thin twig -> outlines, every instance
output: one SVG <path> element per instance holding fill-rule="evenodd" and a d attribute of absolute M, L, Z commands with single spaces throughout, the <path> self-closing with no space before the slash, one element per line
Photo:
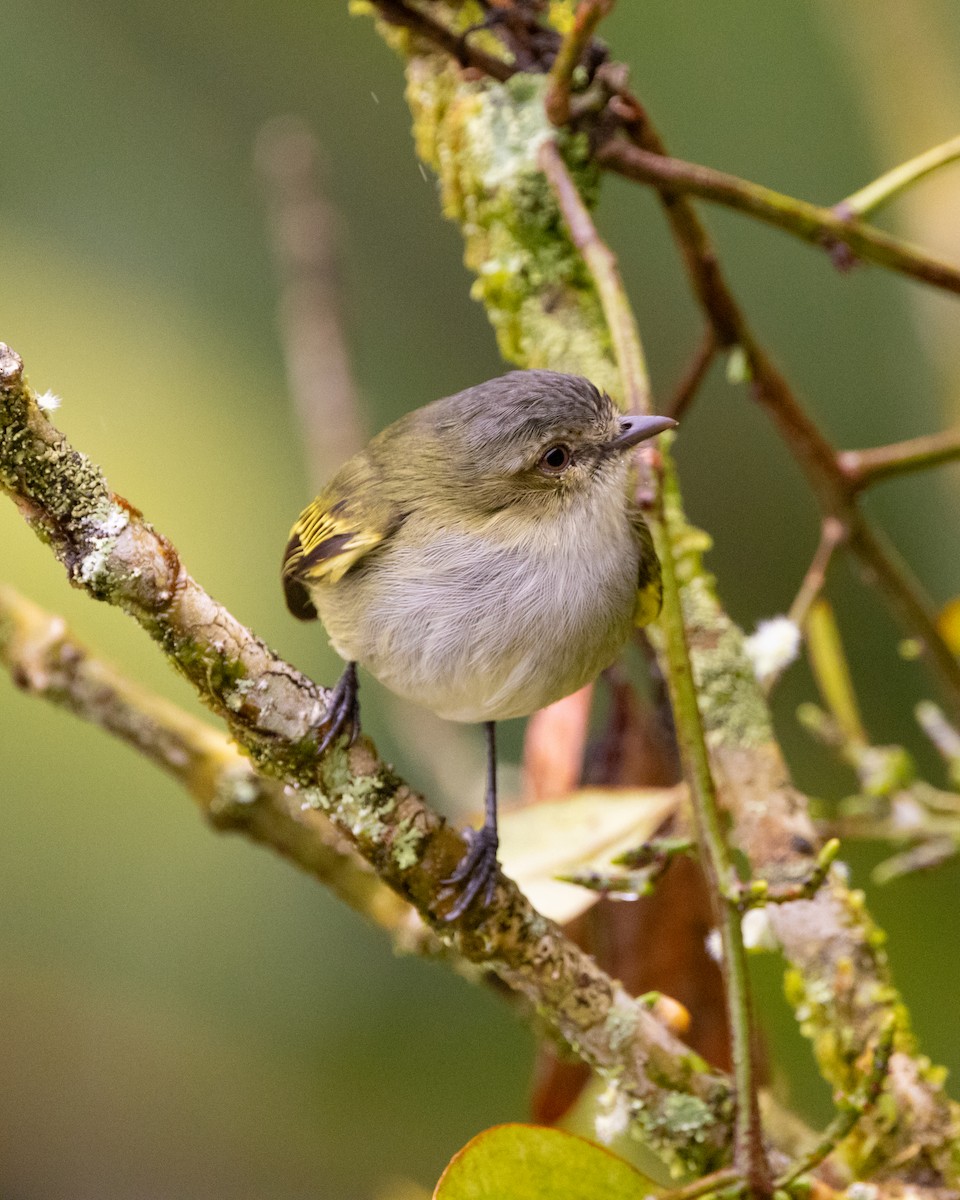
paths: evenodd
<path fill-rule="evenodd" d="M 716 334 L 712 325 L 707 325 L 702 333 L 701 338 L 670 399 L 664 407 L 665 414 L 678 421 L 686 414 L 707 375 L 719 349 Z"/>
<path fill-rule="evenodd" d="M 811 243 L 830 249 L 839 244 L 847 247 L 857 258 L 874 263 L 950 292 L 960 294 L 960 268 L 862 221 L 844 219 L 835 209 L 816 205 L 712 168 L 661 155 L 618 138 L 609 141 L 598 149 L 596 157 L 599 164 L 631 179 L 653 185 L 671 195 L 688 194 L 740 211 Z"/>
<path fill-rule="evenodd" d="M 833 517 L 829 516 L 824 518 L 821 529 L 821 535 L 817 549 L 788 612 L 788 617 L 797 627 L 802 627 L 813 604 L 825 585 L 828 570 L 836 550 L 846 537 L 846 532 L 841 522 Z"/>
<path fill-rule="evenodd" d="M 679 582 L 674 561 L 674 546 L 661 518 L 652 528 L 663 573 L 663 610 L 660 617 L 668 666 L 667 676 L 681 761 L 691 791 L 691 800 L 705 874 L 716 902 L 721 942 L 737 1100 L 734 1136 L 734 1163 L 756 1196 L 769 1195 L 769 1168 L 764 1152 L 753 1057 L 750 988 L 738 907 L 727 898 L 736 878 L 721 827 L 717 795 L 706 744 L 686 637 Z M 669 457 L 662 458 L 665 486 L 675 488 Z"/>
<path fill-rule="evenodd" d="M 408 6 L 401 0 L 375 0 L 377 12 L 387 23 L 406 28 L 432 42 L 461 63 L 473 67 L 494 79 L 504 82 L 516 73 L 517 67 L 487 52 L 477 45 L 474 39 L 461 36 L 422 10 Z"/>
<path fill-rule="evenodd" d="M 875 582 L 906 630 L 917 638 L 954 711 L 960 713 L 960 664 L 940 636 L 933 607 L 911 572 L 887 538 L 874 528 L 855 504 L 855 494 L 837 461 L 837 453 L 796 398 L 785 378 L 756 339 L 721 270 L 713 243 L 689 198 L 682 195 L 662 191 L 661 199 L 695 294 L 713 325 L 721 346 L 741 345 L 748 359 L 754 397 L 768 415 L 801 466 L 825 514 L 835 516 L 844 527 L 848 546 L 871 581 Z M 664 144 L 639 102 L 634 100 L 637 115 L 630 128 L 645 150 L 658 157 L 665 154 Z"/>
<path fill-rule="evenodd" d="M 835 205 L 834 210 L 841 218 L 861 217 L 875 210 L 938 168 L 960 159 L 960 134 L 893 168 Z"/>
<path fill-rule="evenodd" d="M 624 406 L 629 413 L 650 413 L 652 409 L 650 380 L 631 309 L 622 283 L 616 258 L 597 232 L 594 222 L 567 169 L 556 143 L 549 139 L 540 147 L 538 161 L 554 191 L 573 243 L 580 252 L 595 282 L 607 322 L 624 392 Z"/>
<path fill-rule="evenodd" d="M 548 88 L 544 101 L 545 110 L 550 121 L 557 126 L 566 124 L 570 119 L 571 112 L 570 99 L 572 76 L 592 38 L 597 25 L 612 10 L 614 0 L 582 0 L 577 8 L 573 24 L 564 37 L 550 72 Z"/>
<path fill-rule="evenodd" d="M 659 1194 L 657 1200 L 698 1200 L 699 1197 L 728 1188 L 741 1182 L 736 1168 L 728 1167 L 721 1169 L 681 1187 Z"/>
<path fill-rule="evenodd" d="M 838 465 L 853 491 L 859 492 L 882 480 L 927 469 L 960 459 L 960 430 L 951 429 L 937 433 L 873 448 L 843 451 L 837 455 Z"/>

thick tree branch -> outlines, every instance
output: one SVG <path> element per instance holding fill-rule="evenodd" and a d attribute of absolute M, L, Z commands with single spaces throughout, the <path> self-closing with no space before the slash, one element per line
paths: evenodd
<path fill-rule="evenodd" d="M 386 883 L 416 908 L 424 920 L 468 961 L 495 972 L 507 985 L 534 1006 L 549 1026 L 603 1076 L 614 1077 L 634 1103 L 644 1135 L 669 1160 L 699 1172 L 719 1163 L 729 1140 L 729 1085 L 723 1076 L 710 1070 L 552 924 L 534 910 L 511 881 L 499 877 L 495 904 L 447 924 L 439 885 L 465 853 L 465 842 L 380 760 L 365 737 L 347 751 L 340 744 L 318 757 L 328 693 L 279 658 L 189 577 L 173 546 L 127 503 L 112 493 L 98 468 L 72 447 L 38 407 L 17 355 L 4 346 L 0 348 L 0 485 L 66 568 L 71 583 L 129 613 L 158 644 L 263 773 L 299 788 L 302 801 L 322 812 Z"/>

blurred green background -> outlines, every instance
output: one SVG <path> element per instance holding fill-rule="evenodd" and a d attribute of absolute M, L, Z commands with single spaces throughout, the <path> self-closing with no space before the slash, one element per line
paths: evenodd
<path fill-rule="evenodd" d="M 439 220 L 434 186 L 412 156 L 399 62 L 343 3 L 241 3 L 0 0 L 4 61 L 0 87 L 0 337 L 23 354 L 32 382 L 64 397 L 59 424 L 179 548 L 190 572 L 283 654 L 329 683 L 337 666 L 320 633 L 287 617 L 276 577 L 288 526 L 309 495 L 308 474 L 286 390 L 264 204 L 251 163 L 256 131 L 267 118 L 292 111 L 306 118 L 324 146 L 328 196 L 341 213 L 343 310 L 353 367 L 372 426 L 502 369 L 483 314 L 470 300 L 457 231 Z M 450 1154 L 485 1125 L 524 1117 L 533 1039 L 498 1000 L 435 966 L 393 956 L 388 941 L 277 858 L 206 829 L 177 787 L 121 746 L 16 691 L 0 676 L 0 1193 L 5 1197 L 369 1197 L 390 1177 L 432 1183 Z M 666 6 L 622 4 L 605 31 L 674 152 L 822 202 L 833 201 L 960 127 L 960 8 L 949 0 L 852 0 L 792 5 L 681 0 Z M 730 274 L 754 321 L 832 438 L 852 447 L 929 432 L 955 419 L 960 380 L 955 304 L 873 269 L 839 277 L 816 251 L 729 213 L 708 213 Z M 716 538 L 711 562 L 733 615 L 747 626 L 788 606 L 816 543 L 818 517 L 795 468 L 745 394 L 716 370 L 684 428 L 679 452 L 690 515 Z M 927 1052 L 956 1070 L 960 1063 L 955 1017 L 960 968 L 956 865 L 869 893 Z M 655 202 L 641 189 L 609 180 L 599 220 L 623 258 L 660 395 L 678 378 L 700 330 Z M 189 694 L 131 622 L 67 589 L 62 571 L 7 505 L 0 506 L 2 576 L 66 618 L 81 637 L 163 694 L 191 706 Z M 832 584 L 874 740 L 907 742 L 937 772 L 911 729 L 910 707 L 929 687 L 920 667 L 897 659 L 897 630 L 845 567 Z M 869 503 L 940 603 L 960 592 L 958 468 L 884 487 Z M 757 967 L 776 1068 L 809 1119 L 824 1120 L 828 1101 L 781 1001 L 775 961 Z M 883 217 L 890 226 L 959 260 L 956 169 Z M 813 687 L 801 665 L 778 693 L 777 717 L 800 783 L 822 797 L 842 796 L 853 781 L 797 732 L 792 711 Z M 417 784 L 431 785 L 431 772 L 396 739 L 371 687 L 363 717 L 382 750 Z M 862 884 L 881 851 L 851 848 L 846 855 Z M 470 764 L 461 800 L 478 796 Z"/>

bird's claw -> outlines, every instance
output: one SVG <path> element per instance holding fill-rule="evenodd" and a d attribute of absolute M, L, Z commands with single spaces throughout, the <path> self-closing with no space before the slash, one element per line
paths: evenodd
<path fill-rule="evenodd" d="M 318 752 L 323 754 L 341 733 L 348 732 L 348 746 L 353 744 L 359 732 L 359 709 L 358 692 L 359 688 L 355 664 L 349 663 L 331 693 L 328 708 L 324 718 L 326 728 L 318 747 Z"/>
<path fill-rule="evenodd" d="M 460 897 L 443 918 L 449 922 L 460 918 L 482 891 L 484 904 L 487 908 L 493 903 L 499 866 L 497 858 L 498 837 L 495 829 L 485 825 L 479 830 L 468 828 L 464 835 L 468 844 L 468 850 L 449 877 L 442 881 L 443 889 L 440 897 L 445 898 L 460 889 Z"/>

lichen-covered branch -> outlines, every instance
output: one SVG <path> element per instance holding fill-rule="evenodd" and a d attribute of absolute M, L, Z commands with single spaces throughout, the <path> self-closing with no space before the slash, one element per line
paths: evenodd
<path fill-rule="evenodd" d="M 414 906 L 439 937 L 468 961 L 492 971 L 537 1010 L 548 1026 L 601 1074 L 618 1080 L 649 1143 L 678 1169 L 705 1171 L 722 1159 L 730 1138 L 730 1086 L 724 1076 L 712 1071 L 555 926 L 535 911 L 512 882 L 500 876 L 494 905 L 446 923 L 440 885 L 465 853 L 464 840 L 384 764 L 365 737 L 347 751 L 339 744 L 318 756 L 328 693 L 279 658 L 189 577 L 175 550 L 133 507 L 112 492 L 98 467 L 71 446 L 39 408 L 16 353 L 0 345 L 0 486 L 64 565 L 71 582 L 94 597 L 120 607 L 137 620 L 220 719 L 260 771 L 299 789 L 300 801 L 322 813 L 386 884 Z M 265 803 L 265 792 L 243 809 L 246 821 Z"/>

